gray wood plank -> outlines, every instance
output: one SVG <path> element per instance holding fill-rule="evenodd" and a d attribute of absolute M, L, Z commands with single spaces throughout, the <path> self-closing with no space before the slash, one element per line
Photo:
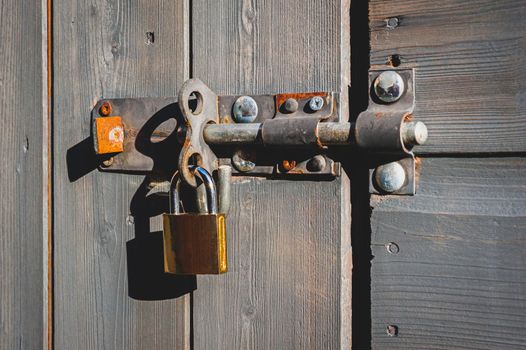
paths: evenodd
<path fill-rule="evenodd" d="M 0 97 L 1 114 L 0 121 L 0 148 L 4 157 L 0 174 L 0 186 L 2 190 L 2 206 L 0 212 L 0 349 L 43 349 L 47 344 L 46 330 L 47 306 L 44 290 L 46 286 L 44 247 L 47 241 L 42 228 L 44 207 L 43 189 L 47 187 L 43 171 L 43 146 L 48 142 L 44 137 L 44 118 L 48 115 L 43 102 L 47 97 L 46 87 L 43 83 L 47 76 L 47 71 L 43 70 L 43 42 L 42 19 L 45 18 L 40 2 L 21 2 L 11 1 L 1 6 L 0 39 L 0 79 L 2 90 Z"/>
<path fill-rule="evenodd" d="M 370 0 L 371 64 L 373 68 L 384 68 L 393 55 L 398 55 L 401 62 L 400 68 L 416 67 L 416 101 L 415 118 L 424 121 L 429 128 L 430 138 L 426 145 L 415 150 L 420 153 L 473 153 L 526 152 L 526 141 L 523 136 L 526 131 L 526 72 L 524 68 L 524 57 L 526 53 L 526 3 L 521 0 L 452 0 L 448 1 L 420 0 L 387 1 Z M 393 18 L 391 25 L 398 19 L 398 25 L 387 26 L 388 18 Z"/>
<path fill-rule="evenodd" d="M 234 183 L 232 209 L 228 216 L 228 238 L 229 272 L 223 276 L 199 277 L 193 303 L 195 349 L 349 349 L 351 342 L 351 277 L 349 181 L 344 177 L 330 182 L 239 179 Z M 322 4 L 318 1 L 228 1 L 194 1 L 192 9 L 192 75 L 201 79 L 217 92 L 223 94 L 256 94 L 280 92 L 332 90 L 344 92 L 344 115 L 347 115 L 345 102 L 350 69 L 348 23 L 349 1 L 327 1 Z"/>
<path fill-rule="evenodd" d="M 526 160 L 522 158 L 460 158 L 421 159 L 420 185 L 416 197 L 392 198 L 373 196 L 371 203 L 373 208 L 371 217 L 372 239 L 371 247 L 373 254 L 371 278 L 372 338 L 372 349 L 523 349 L 525 345 L 522 326 L 526 321 L 526 221 L 526 180 L 524 176 L 526 169 Z M 386 330 L 387 325 L 397 325 L 398 337 L 388 337 Z M 399 251 L 394 255 L 385 248 L 391 243 L 398 244 Z"/>
<path fill-rule="evenodd" d="M 188 78 L 188 5 L 185 0 L 171 1 L 87 1 L 56 0 L 53 7 L 54 13 L 54 137 L 55 223 L 54 227 L 55 343 L 57 349 L 181 349 L 188 347 L 188 298 L 145 301 L 139 299 L 169 297 L 176 281 L 161 281 L 162 273 L 162 260 L 160 240 L 160 212 L 147 211 L 152 208 L 144 197 L 152 187 L 140 176 L 88 172 L 91 160 L 85 149 L 90 147 L 89 140 L 83 142 L 90 134 L 90 111 L 99 98 L 176 96 L 182 82 Z M 76 174 L 83 169 L 86 173 Z"/>

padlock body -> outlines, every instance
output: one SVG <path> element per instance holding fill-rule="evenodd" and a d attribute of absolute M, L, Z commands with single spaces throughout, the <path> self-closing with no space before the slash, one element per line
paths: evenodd
<path fill-rule="evenodd" d="M 224 214 L 201 214 L 183 213 L 181 214 L 163 214 L 163 229 L 164 263 L 165 272 L 177 274 L 219 274 L 227 272 L 226 224 Z"/>

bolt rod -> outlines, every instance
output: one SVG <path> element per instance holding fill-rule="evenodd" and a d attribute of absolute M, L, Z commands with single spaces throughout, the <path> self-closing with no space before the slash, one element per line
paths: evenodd
<path fill-rule="evenodd" d="M 251 123 L 249 124 L 210 124 L 205 127 L 204 132 L 204 138 L 207 143 L 211 145 L 235 145 L 258 144 L 262 144 L 261 135 L 262 123 Z M 323 145 L 347 145 L 355 143 L 351 138 L 353 135 L 353 131 L 354 124 L 350 123 L 344 123 L 326 122 L 318 124 L 318 133 L 320 141 Z"/>
<path fill-rule="evenodd" d="M 262 144 L 261 133 L 262 123 L 251 123 L 249 124 L 210 124 L 205 127 L 204 132 L 204 136 L 205 142 L 211 145 L 233 145 Z M 355 145 L 354 136 L 355 129 L 353 123 L 324 122 L 318 124 L 318 134 L 320 143 L 325 146 L 340 145 Z M 425 143 L 426 139 L 417 139 L 403 136 L 406 146 L 412 146 Z M 412 124 L 407 123 L 409 127 L 401 129 L 403 133 L 408 133 L 412 132 Z M 422 128 L 423 123 L 417 125 Z"/>

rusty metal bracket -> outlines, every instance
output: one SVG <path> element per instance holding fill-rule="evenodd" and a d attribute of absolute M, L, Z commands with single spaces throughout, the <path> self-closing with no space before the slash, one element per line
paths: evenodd
<path fill-rule="evenodd" d="M 414 70 L 389 71 L 390 76 L 384 77 L 381 71 L 370 71 L 370 96 L 368 109 L 360 114 L 355 123 L 346 122 L 346 117 L 340 115 L 339 94 L 334 92 L 287 93 L 250 96 L 218 96 L 199 79 L 191 79 L 184 84 L 177 98 L 116 99 L 100 101 L 92 111 L 94 147 L 97 154 L 105 155 L 109 161 L 102 163 L 100 169 L 104 171 L 135 172 L 159 172 L 169 176 L 175 169 L 181 169 L 182 179 L 193 187 L 197 185 L 194 175 L 187 169 L 190 164 L 199 165 L 212 173 L 222 165 L 233 165 L 235 175 L 292 177 L 290 176 L 313 176 L 318 178 L 339 176 L 341 167 L 334 155 L 342 152 L 328 152 L 334 147 L 349 147 L 372 154 L 377 161 L 371 171 L 371 193 L 415 194 L 415 165 L 412 147 L 424 143 L 428 135 L 424 123 L 412 120 L 415 101 Z M 398 188 L 385 190 L 375 182 L 382 166 L 394 162 L 400 164 L 392 169 L 405 171 L 404 183 L 398 182 Z"/>

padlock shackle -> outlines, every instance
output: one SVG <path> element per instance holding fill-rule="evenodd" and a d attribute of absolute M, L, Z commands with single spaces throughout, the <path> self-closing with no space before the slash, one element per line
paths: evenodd
<path fill-rule="evenodd" d="M 191 171 L 196 171 L 200 176 L 205 186 L 206 193 L 207 197 L 207 205 L 209 214 L 217 214 L 218 210 L 217 197 L 217 192 L 215 183 L 210 173 L 205 169 L 201 167 L 193 165 L 189 167 Z"/>
<path fill-rule="evenodd" d="M 189 166 L 190 171 L 198 173 L 205 186 L 207 200 L 208 214 L 217 214 L 218 212 L 217 195 L 216 186 L 214 181 L 210 173 L 205 169 L 201 167 L 193 165 Z M 171 214 L 180 213 L 179 191 L 181 180 L 179 171 L 176 171 L 172 178 L 170 182 L 169 203 L 169 208 Z"/>
<path fill-rule="evenodd" d="M 172 178 L 171 179 L 170 183 L 169 196 L 169 211 L 171 214 L 180 213 L 179 191 L 181 180 L 179 175 L 179 171 L 176 171 Z"/>

